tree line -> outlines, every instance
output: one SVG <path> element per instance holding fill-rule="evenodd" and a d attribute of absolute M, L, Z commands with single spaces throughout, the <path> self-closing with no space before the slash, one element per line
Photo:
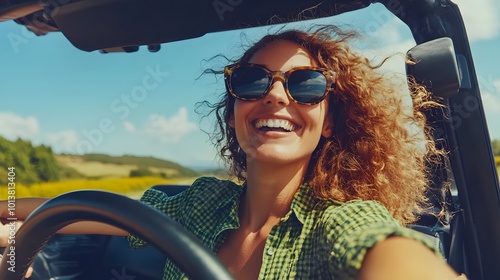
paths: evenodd
<path fill-rule="evenodd" d="M 8 167 L 15 167 L 15 182 L 29 185 L 35 183 L 53 181 L 58 181 L 62 179 L 75 176 L 77 172 L 61 166 L 57 162 L 51 147 L 43 145 L 35 146 L 29 141 L 19 139 L 15 141 L 10 141 L 0 136 L 0 185 L 6 185 L 8 178 Z"/>

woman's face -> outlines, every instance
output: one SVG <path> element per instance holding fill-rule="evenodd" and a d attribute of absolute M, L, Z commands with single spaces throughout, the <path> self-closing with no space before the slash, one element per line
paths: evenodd
<path fill-rule="evenodd" d="M 254 162 L 285 164 L 290 163 L 303 163 L 306 167 L 309 162 L 312 153 L 316 147 L 322 135 L 326 137 L 330 136 L 331 130 L 331 121 L 328 115 L 328 98 L 315 105 L 306 105 L 298 104 L 289 99 L 281 81 L 276 80 L 271 87 L 269 93 L 259 100 L 251 101 L 236 100 L 234 106 L 234 115 L 230 122 L 230 126 L 235 128 L 236 136 L 240 146 L 247 156 L 247 166 Z M 260 50 L 251 57 L 249 63 L 261 64 L 272 71 L 287 71 L 295 67 L 304 66 L 317 66 L 315 62 L 301 46 L 292 42 L 279 40 L 272 43 L 268 46 Z M 288 129 L 281 128 L 272 126 L 284 126 Z"/>

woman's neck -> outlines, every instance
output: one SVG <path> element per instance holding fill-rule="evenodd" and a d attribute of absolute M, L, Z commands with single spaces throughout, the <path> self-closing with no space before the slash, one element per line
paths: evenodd
<path fill-rule="evenodd" d="M 270 166 L 256 163 L 247 165 L 247 189 L 240 208 L 240 215 L 242 226 L 246 226 L 256 231 L 268 225 L 273 225 L 279 222 L 279 219 L 286 215 L 290 209 L 293 198 L 303 180 L 307 169 L 307 164 L 287 164 Z"/>

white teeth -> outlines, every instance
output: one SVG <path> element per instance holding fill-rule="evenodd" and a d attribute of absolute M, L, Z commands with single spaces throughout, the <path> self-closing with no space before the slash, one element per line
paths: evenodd
<path fill-rule="evenodd" d="M 287 131 L 293 131 L 295 128 L 294 124 L 286 120 L 278 119 L 261 119 L 256 122 L 256 128 L 259 129 L 263 127 L 276 128 L 281 128 Z"/>

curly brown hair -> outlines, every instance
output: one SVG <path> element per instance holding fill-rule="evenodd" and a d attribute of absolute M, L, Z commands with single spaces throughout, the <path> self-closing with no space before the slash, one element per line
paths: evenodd
<path fill-rule="evenodd" d="M 426 205 L 425 191 L 429 182 L 429 172 L 428 163 L 444 153 L 436 148 L 431 133 L 431 129 L 426 123 L 425 110 L 441 106 L 424 87 L 410 80 L 409 87 L 413 103 L 413 113 L 403 106 L 402 94 L 394 82 L 376 70 L 382 65 L 372 65 L 368 59 L 351 51 L 346 42 L 358 34 L 353 31 L 345 32 L 334 26 L 326 26 L 311 32 L 292 30 L 266 36 L 249 48 L 237 62 L 247 63 L 255 53 L 275 41 L 282 40 L 294 42 L 306 49 L 319 66 L 335 71 L 337 76 L 334 94 L 329 94 L 333 120 L 332 137 L 321 139 L 311 159 L 306 180 L 318 197 L 332 199 L 342 202 L 357 199 L 378 201 L 386 207 L 395 218 L 403 225 L 415 221 Z M 216 130 L 214 142 L 222 157 L 230 166 L 230 173 L 245 181 L 246 156 L 239 146 L 234 129 L 228 125 L 233 112 L 235 99 L 229 94 L 225 94 L 221 101 L 212 107 L 216 114 Z"/>

